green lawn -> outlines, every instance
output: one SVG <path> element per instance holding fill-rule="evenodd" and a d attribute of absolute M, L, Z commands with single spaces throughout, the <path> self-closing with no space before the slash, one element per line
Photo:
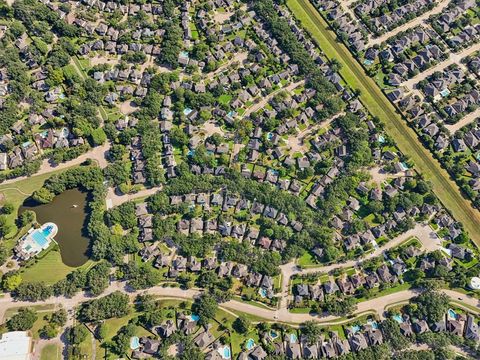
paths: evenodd
<path fill-rule="evenodd" d="M 44 346 L 41 352 L 41 355 L 40 360 L 60 360 L 61 358 L 61 352 L 59 348 L 56 344 L 49 344 L 45 346 Z"/>
<path fill-rule="evenodd" d="M 480 213 L 472 207 L 469 201 L 462 196 L 458 187 L 450 178 L 448 174 L 432 156 L 430 152 L 420 144 L 415 133 L 400 116 L 372 79 L 367 76 L 361 66 L 352 56 L 347 48 L 342 44 L 336 41 L 336 36 L 328 29 L 328 25 L 311 3 L 307 0 L 288 0 L 287 5 L 311 35 L 329 59 L 336 58 L 341 65 L 340 73 L 351 88 L 360 90 L 361 94 L 360 98 L 371 114 L 378 117 L 385 123 L 386 129 L 390 136 L 395 139 L 400 150 L 412 159 L 416 167 L 426 179 L 432 182 L 434 191 L 441 201 L 452 213 L 456 219 L 462 222 L 476 244 L 480 246 L 480 234 L 477 230 L 480 222 Z"/>
<path fill-rule="evenodd" d="M 218 99 L 219 103 L 226 105 L 228 105 L 232 99 L 232 96 L 228 94 L 222 94 Z"/>
<path fill-rule="evenodd" d="M 300 258 L 298 258 L 297 264 L 301 266 L 301 267 L 305 267 L 320 266 L 316 260 L 316 257 L 309 252 L 305 252 Z"/>
<path fill-rule="evenodd" d="M 39 259 L 36 263 L 22 271 L 21 275 L 24 282 L 38 282 L 42 281 L 48 284 L 53 284 L 66 277 L 66 275 L 76 269 L 75 267 L 69 267 L 62 262 L 60 251 L 55 249 L 48 252 L 43 258 Z M 93 262 L 89 260 L 79 268 L 87 268 L 91 266 Z"/>

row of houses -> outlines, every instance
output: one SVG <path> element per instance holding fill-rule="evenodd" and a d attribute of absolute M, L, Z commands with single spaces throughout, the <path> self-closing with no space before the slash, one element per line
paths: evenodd
<path fill-rule="evenodd" d="M 416 16 L 419 16 L 432 8 L 435 4 L 435 0 L 415 0 L 401 5 L 393 6 L 393 3 L 389 1 L 379 1 L 369 0 L 359 4 L 354 10 L 358 17 L 364 21 L 367 27 L 369 27 L 376 35 L 392 30 L 402 24 L 405 23 L 406 19 L 410 19 Z M 383 11 L 376 12 L 377 8 L 385 9 L 386 5 L 390 11 L 386 13 Z"/>
<path fill-rule="evenodd" d="M 271 332 L 261 333 L 261 341 L 266 344 L 271 343 L 273 355 L 278 356 L 283 356 L 289 359 L 309 359 L 334 358 L 383 344 L 385 340 L 381 324 L 375 321 L 370 321 L 360 326 L 346 328 L 346 337 L 341 336 L 335 331 L 329 331 L 328 337 L 323 334 L 313 341 L 302 334 L 298 340 L 294 333 L 285 333 L 281 340 L 272 338 Z M 480 340 L 478 321 L 471 315 L 465 315 L 457 314 L 453 311 L 449 311 L 439 322 L 430 325 L 423 319 L 411 319 L 406 315 L 400 315 L 393 317 L 399 324 L 401 334 L 407 337 L 411 337 L 415 334 L 421 334 L 429 331 L 444 332 L 476 342 Z M 177 331 L 193 336 L 193 343 L 204 351 L 208 360 L 222 360 L 222 351 L 225 346 L 211 334 L 209 326 L 199 328 L 191 316 L 180 314 L 177 321 L 168 320 L 156 327 L 156 331 L 162 339 L 166 339 Z M 269 356 L 261 344 L 255 346 L 251 349 L 242 351 L 238 356 L 238 360 L 264 360 Z M 155 355 L 162 341 L 148 338 L 140 338 L 144 354 Z M 139 353 L 134 353 L 132 358 L 142 358 Z"/>
<path fill-rule="evenodd" d="M 368 39 L 366 29 L 360 22 L 355 19 L 352 19 L 349 14 L 345 12 L 338 1 L 334 0 L 317 0 L 313 3 L 321 12 L 326 12 L 328 20 L 334 22 L 340 30 L 340 33 L 345 36 L 352 50 L 357 53 L 365 50 Z"/>
<path fill-rule="evenodd" d="M 223 278 L 231 276 L 242 281 L 246 286 L 261 289 L 264 297 L 273 298 L 275 289 L 274 281 L 273 277 L 255 272 L 251 271 L 247 265 L 230 262 L 219 262 L 215 257 L 209 257 L 202 260 L 201 261 L 192 256 L 186 257 L 178 255 L 173 258 L 162 253 L 158 247 L 158 243 L 156 242 L 145 246 L 138 252 L 144 262 L 153 261 L 153 266 L 159 269 L 164 268 L 168 268 L 167 277 L 175 280 L 180 274 L 185 272 L 198 273 L 203 270 L 210 271 L 214 271 L 219 277 Z M 173 248 L 177 247 L 172 239 L 166 239 L 167 244 Z"/>

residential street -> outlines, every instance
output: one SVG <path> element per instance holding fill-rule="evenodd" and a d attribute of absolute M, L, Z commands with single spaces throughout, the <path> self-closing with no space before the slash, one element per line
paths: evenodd
<path fill-rule="evenodd" d="M 300 270 L 293 262 L 281 266 L 282 276 L 282 299 L 279 310 L 275 311 L 233 300 L 221 305 L 227 308 L 274 320 L 278 317 L 278 321 L 300 323 L 309 319 L 334 321 L 337 317 L 321 317 L 304 314 L 290 314 L 287 308 L 288 289 L 291 276 L 298 274 L 305 274 L 318 272 L 327 273 L 336 268 L 347 268 L 357 265 L 363 261 L 380 255 L 385 251 L 399 245 L 410 237 L 415 236 L 420 240 L 424 249 L 430 251 L 438 249 L 441 245 L 439 239 L 433 235 L 429 226 L 418 224 L 415 228 L 388 242 L 386 246 L 377 249 L 362 260 L 351 261 L 327 266 L 310 268 Z M 131 291 L 125 287 L 125 282 L 113 282 L 101 296 L 104 296 L 118 290 L 128 293 L 133 297 L 141 293 L 146 293 L 164 297 L 183 299 L 192 299 L 200 294 L 201 290 L 195 289 L 183 290 L 177 287 L 173 288 L 158 286 L 143 291 Z M 43 304 L 50 304 L 63 305 L 68 311 L 83 302 L 91 299 L 88 294 L 80 293 L 71 298 L 53 297 L 43 302 L 32 303 L 28 302 L 15 302 L 8 293 L 0 299 L 0 318 L 4 317 L 5 311 L 10 308 Z M 403 291 L 394 294 L 360 303 L 356 313 L 372 310 L 380 314 L 386 305 L 409 299 L 414 295 L 414 291 Z M 478 300 L 465 297 L 466 304 L 477 306 Z M 457 298 L 464 295 L 456 292 L 449 291 L 449 296 Z"/>
<path fill-rule="evenodd" d="M 290 278 L 294 275 L 301 275 L 317 273 L 322 273 L 326 274 L 335 269 L 342 269 L 354 267 L 359 265 L 364 261 L 379 256 L 383 253 L 399 245 L 411 237 L 417 237 L 422 244 L 422 248 L 428 252 L 434 251 L 440 249 L 441 245 L 441 241 L 428 225 L 421 224 L 417 224 L 414 228 L 389 241 L 384 247 L 379 247 L 374 251 L 361 259 L 348 261 L 341 263 L 336 263 L 331 265 L 315 267 L 310 267 L 301 269 L 293 262 L 281 266 L 282 278 L 282 288 L 281 292 L 282 296 L 280 308 L 286 308 L 289 300 L 289 288 Z"/>
<path fill-rule="evenodd" d="M 480 43 L 477 43 L 472 46 L 457 53 L 451 53 L 448 59 L 432 67 L 427 70 L 422 72 L 406 81 L 402 83 L 401 87 L 406 87 L 410 90 L 413 90 L 415 85 L 419 82 L 425 79 L 437 71 L 441 71 L 453 64 L 461 65 L 461 60 L 467 56 L 472 54 L 480 50 Z"/>
<path fill-rule="evenodd" d="M 382 35 L 376 38 L 372 38 L 368 43 L 367 47 L 370 47 L 379 44 L 396 35 L 407 30 L 411 29 L 423 24 L 425 22 L 433 15 L 439 14 L 444 9 L 450 4 L 450 0 L 440 0 L 437 4 L 432 10 L 427 12 L 411 21 L 408 22 L 398 27 L 393 30 Z"/>
<path fill-rule="evenodd" d="M 247 108 L 245 112 L 242 116 L 243 118 L 247 118 L 250 114 L 255 112 L 265 107 L 268 103 L 274 96 L 282 91 L 292 92 L 294 90 L 298 87 L 304 85 L 305 81 L 306 80 L 300 80 L 302 81 L 295 82 L 290 84 L 284 88 L 281 88 L 273 92 L 262 98 L 261 98 L 259 102 L 255 103 L 248 108 Z"/>
<path fill-rule="evenodd" d="M 100 167 L 103 168 L 107 166 L 106 154 L 110 148 L 110 143 L 108 142 L 103 145 L 95 147 L 89 151 L 82 155 L 72 160 L 58 164 L 53 165 L 48 159 L 43 160 L 42 164 L 39 171 L 32 176 L 36 176 L 46 174 L 55 171 L 68 168 L 74 166 L 79 165 L 88 159 L 91 159 L 97 162 Z M 23 176 L 7 180 L 0 184 L 12 184 L 18 181 L 23 180 L 28 178 L 27 176 Z"/>
<path fill-rule="evenodd" d="M 326 325 L 334 323 L 341 318 L 334 316 L 321 316 L 313 314 L 302 314 L 290 313 L 286 307 L 282 307 L 278 310 L 271 310 L 235 300 L 231 300 L 220 305 L 221 307 L 263 318 L 267 320 L 298 324 L 309 320 L 313 320 Z M 93 299 L 84 293 L 80 293 L 72 298 L 58 297 L 51 297 L 45 301 L 33 302 L 16 302 L 8 294 L 0 299 L 0 316 L 3 318 L 6 311 L 10 308 L 15 308 L 28 306 L 53 304 L 58 305 L 62 305 L 67 311 L 86 301 Z M 359 303 L 357 309 L 353 314 L 359 314 L 367 312 L 372 312 L 382 316 L 384 309 L 390 305 L 407 301 L 418 294 L 413 290 L 405 290 L 372 299 Z M 196 289 L 183 290 L 179 288 L 157 286 L 146 290 L 134 291 L 127 292 L 133 300 L 136 295 L 141 294 L 151 294 L 166 299 L 193 299 L 202 292 Z M 480 307 L 480 300 L 469 297 L 464 294 L 451 290 L 441 290 L 453 300 L 471 307 Z M 101 295 L 104 296 L 118 290 L 124 290 L 125 283 L 115 282 Z M 459 298 L 463 299 L 460 301 L 456 300 Z"/>

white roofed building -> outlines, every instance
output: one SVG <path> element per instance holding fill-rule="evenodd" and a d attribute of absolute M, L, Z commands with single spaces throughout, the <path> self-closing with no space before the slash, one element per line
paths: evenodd
<path fill-rule="evenodd" d="M 12 332 L 8 332 L 3 334 L 0 339 L 0 359 L 5 360 L 30 360 L 32 352 L 32 339 L 26 331 L 16 331 Z"/>

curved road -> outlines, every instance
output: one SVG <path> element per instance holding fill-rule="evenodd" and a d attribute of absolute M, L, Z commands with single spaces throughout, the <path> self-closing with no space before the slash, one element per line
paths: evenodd
<path fill-rule="evenodd" d="M 281 266 L 282 278 L 281 295 L 282 293 L 281 307 L 287 307 L 288 301 L 290 298 L 289 290 L 290 278 L 294 275 L 302 275 L 314 273 L 328 273 L 336 269 L 356 267 L 366 260 L 377 257 L 389 250 L 398 246 L 410 238 L 415 236 L 421 243 L 422 249 L 431 252 L 441 248 L 441 240 L 429 226 L 424 224 L 417 224 L 414 228 L 404 233 L 389 241 L 385 246 L 376 248 L 373 252 L 360 259 L 346 261 L 346 262 L 333 264 L 324 266 L 312 267 L 301 269 L 293 262 Z"/>
<path fill-rule="evenodd" d="M 83 154 L 76 158 L 69 161 L 64 162 L 57 165 L 53 165 L 48 159 L 44 159 L 40 167 L 39 171 L 32 175 L 32 177 L 40 175 L 45 174 L 59 170 L 64 169 L 77 165 L 79 165 L 88 159 L 91 159 L 97 162 L 100 167 L 102 168 L 106 167 L 108 163 L 106 159 L 106 154 L 110 148 L 110 144 L 108 141 L 106 144 L 99 146 L 95 147 Z M 31 176 L 23 176 L 6 180 L 0 184 L 2 185 L 7 184 L 12 184 L 18 181 L 26 179 Z"/>
<path fill-rule="evenodd" d="M 340 317 L 309 314 L 298 314 L 290 313 L 286 307 L 281 308 L 278 310 L 271 310 L 235 300 L 231 300 L 220 305 L 226 309 L 244 313 L 263 318 L 266 320 L 296 324 L 311 320 L 319 322 L 326 325 L 337 322 L 342 319 Z M 84 293 L 80 293 L 71 298 L 59 297 L 52 297 L 44 301 L 32 302 L 14 301 L 8 293 L 0 299 L 0 318 L 4 318 L 5 313 L 8 309 L 13 308 L 40 305 L 50 305 L 48 304 L 63 306 L 67 311 L 72 309 L 84 302 L 93 299 Z M 413 290 L 406 290 L 372 299 L 359 303 L 357 308 L 354 314 L 359 314 L 367 312 L 372 312 L 382 316 L 384 309 L 390 305 L 407 301 L 419 294 Z M 127 292 L 133 300 L 136 295 L 141 294 L 149 294 L 168 299 L 193 299 L 201 294 L 201 290 L 197 289 L 184 290 L 176 287 L 169 287 L 157 286 L 144 290 Z M 473 298 L 452 290 L 439 290 L 446 294 L 453 300 L 458 303 L 463 304 L 467 307 L 480 307 L 480 300 Z M 125 292 L 125 283 L 115 282 L 110 285 L 101 297 L 118 290 Z"/>

